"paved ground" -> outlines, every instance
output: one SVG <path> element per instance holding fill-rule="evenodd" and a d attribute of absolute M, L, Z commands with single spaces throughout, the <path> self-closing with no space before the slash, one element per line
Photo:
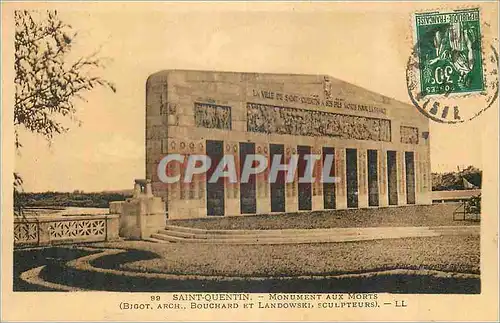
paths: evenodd
<path fill-rule="evenodd" d="M 241 292 L 383 292 L 406 293 L 443 293 L 466 294 L 480 292 L 479 236 L 440 236 L 337 243 L 294 245 L 270 245 L 248 246 L 184 244 L 158 244 L 141 241 L 127 241 L 92 244 L 87 248 L 80 246 L 52 247 L 40 249 L 37 258 L 33 254 L 36 250 L 17 250 L 14 257 L 20 273 L 27 282 L 21 285 L 19 279 L 13 281 L 15 290 L 79 290 L 83 289 L 115 291 L 163 291 L 218 292 L 224 291 Z"/>
<path fill-rule="evenodd" d="M 275 245 L 241 245 L 219 244 L 193 244 L 170 243 L 165 244 L 129 241 L 93 244 L 97 246 L 109 248 L 132 249 L 146 251 L 159 255 L 153 259 L 137 261 L 122 265 L 115 263 L 121 268 L 149 272 L 184 274 L 247 276 L 330 274 L 375 271 L 401 268 L 412 269 L 431 269 L 449 272 L 472 273 L 479 273 L 479 261 L 480 257 L 479 242 L 480 238 L 476 234 L 466 236 L 445 236 L 421 237 L 335 243 L 322 243 Z"/>

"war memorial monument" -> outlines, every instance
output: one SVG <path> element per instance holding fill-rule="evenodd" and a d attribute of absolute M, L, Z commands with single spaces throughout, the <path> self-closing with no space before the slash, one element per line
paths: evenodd
<path fill-rule="evenodd" d="M 165 202 L 169 219 L 202 218 L 212 216 L 230 216 L 338 209 L 371 208 L 417 204 L 431 204 L 429 129 L 429 120 L 412 106 L 325 75 L 264 74 L 182 70 L 169 70 L 156 73 L 148 78 L 146 88 L 146 178 L 151 180 L 153 194 Z M 269 181 L 269 170 L 254 174 L 248 183 L 232 182 L 225 177 L 213 183 L 208 180 L 215 167 L 214 162 L 206 174 L 193 175 L 191 182 L 163 183 L 158 176 L 158 165 L 166 154 L 178 154 L 188 157 L 194 154 L 205 154 L 213 161 L 219 161 L 229 155 L 234 159 L 237 171 L 242 168 L 247 154 L 260 154 L 272 162 L 274 155 L 282 155 L 281 163 L 287 165 L 292 155 L 298 156 L 298 170 L 293 181 L 284 181 L 284 170 L 280 171 L 275 182 Z M 302 183 L 298 180 L 304 171 L 304 156 L 309 154 L 319 155 L 314 172 L 319 171 L 327 155 L 333 162 L 329 173 L 338 180 L 333 183 L 320 182 Z M 172 162 L 167 167 L 170 175 L 184 175 L 186 164 Z"/>

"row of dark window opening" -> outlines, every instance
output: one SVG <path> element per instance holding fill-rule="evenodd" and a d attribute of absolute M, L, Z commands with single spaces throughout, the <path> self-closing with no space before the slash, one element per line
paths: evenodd
<path fill-rule="evenodd" d="M 357 149 L 346 148 L 345 174 L 347 194 L 347 208 L 358 208 L 359 203 L 358 170 L 357 164 L 358 154 Z M 368 172 L 367 176 L 368 188 L 368 206 L 379 206 L 378 163 L 379 154 L 377 150 L 367 150 L 367 156 Z M 211 175 L 209 170 L 206 187 L 207 191 L 207 215 L 224 215 L 224 183 L 220 181 L 216 183 L 207 182 Z M 397 156 L 396 151 L 387 151 L 386 157 L 387 163 L 387 173 L 388 205 L 398 205 L 398 179 Z M 256 186 L 255 180 L 251 180 L 246 183 L 240 183 L 240 214 L 255 214 L 257 209 Z M 285 212 L 285 195 L 286 185 L 284 180 L 285 172 L 279 170 L 277 180 L 270 183 L 271 212 Z M 407 204 L 415 204 L 415 183 L 414 152 L 404 152 L 405 169 L 406 197 Z M 298 210 L 312 210 L 312 184 L 298 182 Z M 207 140 L 206 153 L 212 160 L 212 165 L 216 165 L 223 157 L 223 142 Z M 324 209 L 336 209 L 335 183 L 323 183 L 323 193 Z M 297 146 L 297 153 L 299 158 L 297 170 L 299 178 L 304 176 L 305 166 L 305 155 L 311 154 L 311 146 Z M 242 169 L 246 156 L 255 153 L 255 143 L 244 142 L 239 144 L 240 158 L 240 169 Z M 281 163 L 284 164 L 284 144 L 269 144 L 269 160 L 274 160 L 274 155 L 281 155 Z M 335 147 L 322 147 L 322 158 L 325 159 L 327 155 L 332 155 L 335 161 Z M 331 167 L 329 176 L 335 177 L 335 167 Z"/>

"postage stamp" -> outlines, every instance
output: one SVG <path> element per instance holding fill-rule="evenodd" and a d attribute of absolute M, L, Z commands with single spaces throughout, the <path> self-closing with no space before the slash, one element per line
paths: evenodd
<path fill-rule="evenodd" d="M 455 12 L 433 12 L 416 14 L 416 25 L 418 53 L 420 61 L 421 91 L 423 95 L 455 93 L 468 93 L 484 90 L 484 83 L 482 65 L 481 40 L 479 14 L 479 8 Z"/>
<path fill-rule="evenodd" d="M 407 83 L 409 96 L 416 108 L 433 121 L 453 124 L 472 120 L 494 104 L 498 96 L 498 55 L 495 43 L 490 37 L 484 37 L 484 32 L 490 32 L 490 25 L 481 21 L 481 10 L 477 7 L 464 9 L 418 12 L 414 14 L 412 25 L 414 37 L 414 47 L 407 66 Z"/>

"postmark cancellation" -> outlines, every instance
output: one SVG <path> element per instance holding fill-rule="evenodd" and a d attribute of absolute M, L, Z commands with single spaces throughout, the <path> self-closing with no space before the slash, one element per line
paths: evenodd
<path fill-rule="evenodd" d="M 482 22 L 480 8 L 468 8 L 442 11 L 438 10 L 414 13 L 412 24 L 414 41 L 413 52 L 408 62 L 407 69 L 407 83 L 409 95 L 413 103 L 418 109 L 432 120 L 443 123 L 460 123 L 474 118 L 491 106 L 498 96 L 498 73 L 497 69 L 498 61 L 498 53 L 491 38 L 482 35 L 490 26 Z"/>

